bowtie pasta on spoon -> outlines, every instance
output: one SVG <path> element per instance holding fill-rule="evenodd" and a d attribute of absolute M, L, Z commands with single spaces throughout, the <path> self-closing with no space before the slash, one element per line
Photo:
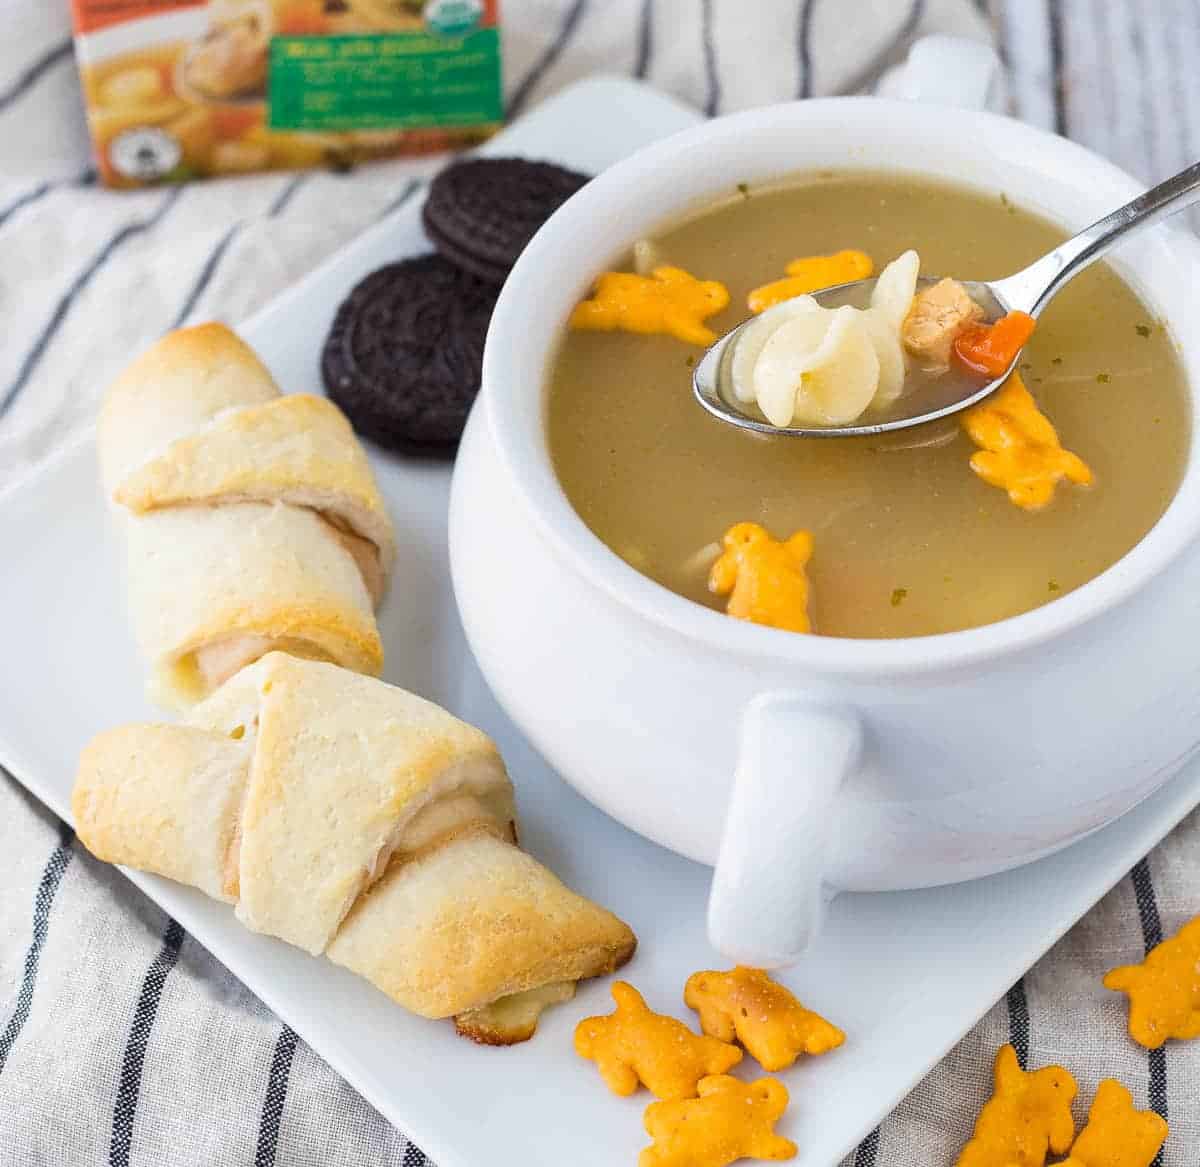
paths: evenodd
<path fill-rule="evenodd" d="M 990 282 L 921 276 L 918 253 L 909 250 L 887 265 L 876 279 L 860 279 L 777 302 L 719 339 L 695 366 L 692 385 L 699 402 L 720 420 L 751 431 L 804 437 L 878 434 L 922 424 L 963 410 L 997 390 L 1012 371 L 1042 309 L 1064 284 L 1129 234 L 1200 199 L 1199 162 L 1090 226 L 1014 276 Z"/>

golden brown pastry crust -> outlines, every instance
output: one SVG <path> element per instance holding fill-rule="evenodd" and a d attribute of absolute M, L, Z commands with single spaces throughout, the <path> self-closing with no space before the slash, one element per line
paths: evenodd
<path fill-rule="evenodd" d="M 636 942 L 632 932 L 616 917 L 568 889 L 547 869 L 485 828 L 471 828 L 416 861 L 397 863 L 356 903 L 328 950 L 330 959 L 366 977 L 399 1003 L 426 1017 L 447 1017 L 547 984 L 607 974 L 631 958 Z M 388 928 L 391 920 L 404 920 L 404 928 Z"/>
<path fill-rule="evenodd" d="M 256 704 L 250 779 L 241 811 L 238 917 L 252 930 L 277 936 L 314 954 L 324 952 L 360 893 L 384 872 L 394 851 L 405 849 L 407 829 L 433 801 L 475 797 L 477 811 L 502 827 L 514 814 L 511 784 L 495 746 L 484 734 L 422 698 L 332 665 L 303 661 L 273 652 L 229 682 L 248 708 Z M 208 725 L 211 713 L 203 703 L 188 719 L 195 724 Z"/>
<path fill-rule="evenodd" d="M 103 477 L 127 534 L 131 606 L 142 652 L 152 661 L 152 694 L 165 705 L 184 708 L 204 696 L 242 664 L 276 647 L 374 675 L 382 668 L 382 647 L 372 610 L 381 597 L 395 549 L 393 531 L 368 462 L 348 422 L 331 402 L 310 395 L 281 396 L 268 371 L 245 343 L 221 324 L 208 324 L 171 333 L 134 362 L 110 388 L 101 413 L 98 437 Z"/>
<path fill-rule="evenodd" d="M 96 858 L 149 871 L 198 887 L 210 896 L 232 902 L 224 887 L 228 853 L 234 841 L 249 769 L 250 753 L 241 741 L 176 724 L 119 727 L 96 736 L 84 750 L 72 796 L 72 809 L 78 834 Z"/>
<path fill-rule="evenodd" d="M 165 507 L 243 502 L 283 502 L 316 510 L 340 528 L 372 543 L 382 565 L 390 564 L 394 551 L 391 526 L 367 458 L 343 413 L 328 399 L 297 393 L 218 414 L 207 426 L 177 439 L 162 452 L 127 474 L 115 488 L 114 501 L 137 514 Z"/>
<path fill-rule="evenodd" d="M 106 490 L 111 496 L 125 476 L 175 440 L 199 430 L 224 410 L 269 402 L 281 395 L 272 377 L 252 349 L 225 325 L 214 322 L 172 331 L 134 360 L 108 389 L 100 411 L 98 437 L 102 474 Z"/>
<path fill-rule="evenodd" d="M 99 857 L 169 876 L 236 904 L 237 917 L 251 929 L 280 937 L 355 971 L 411 1011 L 430 1018 L 459 1016 L 459 1029 L 479 1042 L 506 1043 L 530 1036 L 542 1007 L 567 995 L 576 980 L 609 972 L 631 957 L 636 937 L 618 918 L 574 892 L 514 844 L 512 789 L 501 760 L 488 736 L 414 695 L 338 667 L 274 652 L 242 671 L 190 712 L 185 725 L 133 725 L 98 735 L 82 755 L 73 801 L 79 837 Z M 542 989 L 544 993 L 513 1001 L 504 999 Z"/>

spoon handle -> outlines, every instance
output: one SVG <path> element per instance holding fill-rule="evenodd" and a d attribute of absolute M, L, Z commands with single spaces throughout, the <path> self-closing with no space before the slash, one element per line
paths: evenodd
<path fill-rule="evenodd" d="M 1089 226 L 1023 270 L 990 286 L 1010 308 L 1022 310 L 1036 316 L 1059 288 L 1086 267 L 1104 255 L 1127 236 L 1200 200 L 1200 163 L 1195 163 Z"/>

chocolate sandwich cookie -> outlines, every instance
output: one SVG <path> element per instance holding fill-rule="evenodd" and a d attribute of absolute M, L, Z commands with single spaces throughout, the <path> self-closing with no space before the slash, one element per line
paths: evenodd
<path fill-rule="evenodd" d="M 437 250 L 460 267 L 496 284 L 502 283 L 530 239 L 555 210 L 588 181 L 587 176 L 552 164 L 513 158 L 471 158 L 448 166 L 433 180 L 423 211 L 424 228 Z"/>
<path fill-rule="evenodd" d="M 389 448 L 421 451 L 452 447 L 460 438 L 465 420 L 479 387 L 485 335 L 499 289 L 435 254 L 427 254 L 385 266 L 359 283 L 339 308 L 323 350 L 322 373 L 328 396 L 343 410 L 357 431 Z"/>

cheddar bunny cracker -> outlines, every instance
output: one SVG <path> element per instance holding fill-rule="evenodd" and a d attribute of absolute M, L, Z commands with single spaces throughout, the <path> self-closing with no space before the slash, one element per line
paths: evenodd
<path fill-rule="evenodd" d="M 774 1133 L 773 1128 L 790 1101 L 786 1087 L 771 1077 L 746 1084 L 729 1075 L 707 1076 L 698 1083 L 698 1098 L 654 1103 L 645 1110 L 644 1127 L 655 1142 L 640 1153 L 637 1167 L 724 1167 L 742 1158 L 779 1161 L 793 1158 L 798 1150 L 793 1142 Z"/>
<path fill-rule="evenodd" d="M 1063 480 L 1079 485 L 1090 485 L 1093 480 L 1092 470 L 1077 455 L 1063 448 L 1053 425 L 1040 410 L 1018 373 L 1012 373 L 999 391 L 962 413 L 962 425 L 979 449 L 971 458 L 970 467 L 983 481 L 1006 490 L 1011 502 L 1025 510 L 1038 510 L 1051 503 L 1058 483 Z"/>
<path fill-rule="evenodd" d="M 1125 993 L 1129 999 L 1129 1032 L 1135 1041 L 1147 1048 L 1160 1048 L 1168 1038 L 1188 1039 L 1200 1036 L 1200 916 L 1184 926 L 1177 934 L 1156 946 L 1141 964 L 1119 967 L 1109 972 L 1103 979 L 1104 987 Z"/>
<path fill-rule="evenodd" d="M 614 1093 L 624 1096 L 634 1093 L 641 1082 L 660 1099 L 681 1099 L 694 1097 L 698 1081 L 707 1075 L 722 1074 L 742 1059 L 741 1049 L 711 1037 L 695 1035 L 681 1020 L 651 1012 L 640 993 L 632 985 L 618 980 L 611 989 L 618 1008 L 610 1015 L 586 1018 L 576 1027 L 574 1043 L 577 1054 L 596 1063 L 603 1079 Z"/>
<path fill-rule="evenodd" d="M 814 255 L 794 259 L 786 265 L 787 276 L 753 289 L 749 294 L 747 302 L 751 311 L 757 314 L 778 303 L 828 287 L 870 277 L 874 269 L 872 259 L 861 250 L 846 249 L 830 255 Z"/>
<path fill-rule="evenodd" d="M 1130 1092 L 1116 1079 L 1106 1079 L 1100 1082 L 1087 1122 L 1071 1149 L 1071 1155 L 1057 1167 L 1149 1167 L 1168 1135 L 1167 1121 L 1151 1111 L 1135 1110 Z"/>
<path fill-rule="evenodd" d="M 718 335 L 702 322 L 727 307 L 730 295 L 724 285 L 716 281 L 697 279 L 685 270 L 670 266 L 659 266 L 648 276 L 622 272 L 605 272 L 597 279 L 593 298 L 582 301 L 573 311 L 569 323 L 572 329 L 607 331 L 620 330 L 639 333 L 665 333 L 692 344 L 707 346 L 715 342 Z"/>
<path fill-rule="evenodd" d="M 809 583 L 805 568 L 813 552 L 813 537 L 808 531 L 798 531 L 784 541 L 775 540 L 764 527 L 754 522 L 741 522 L 729 528 L 722 539 L 723 551 L 710 569 L 708 587 L 713 594 L 730 596 L 725 609 L 728 614 L 738 619 L 801 633 L 811 632 L 811 622 L 808 611 Z"/>
<path fill-rule="evenodd" d="M 767 1071 L 778 1071 L 791 1066 L 800 1054 L 819 1055 L 840 1046 L 845 1041 L 845 1033 L 807 1008 L 785 987 L 775 982 L 762 970 L 739 966 L 727 972 L 703 971 L 693 974 L 686 983 L 684 1002 L 698 1013 L 703 1033 L 727 1042 L 737 1040 Z"/>
<path fill-rule="evenodd" d="M 1021 1069 L 1012 1045 L 1004 1045 L 997 1052 L 994 1067 L 994 1094 L 978 1115 L 972 1139 L 964 1146 L 955 1167 L 1044 1167 L 1048 1151 L 1063 1155 L 1070 1147 L 1075 1134 L 1071 1108 L 1077 1089 L 1073 1076 L 1060 1066 L 1052 1066 L 1030 1072 Z"/>

